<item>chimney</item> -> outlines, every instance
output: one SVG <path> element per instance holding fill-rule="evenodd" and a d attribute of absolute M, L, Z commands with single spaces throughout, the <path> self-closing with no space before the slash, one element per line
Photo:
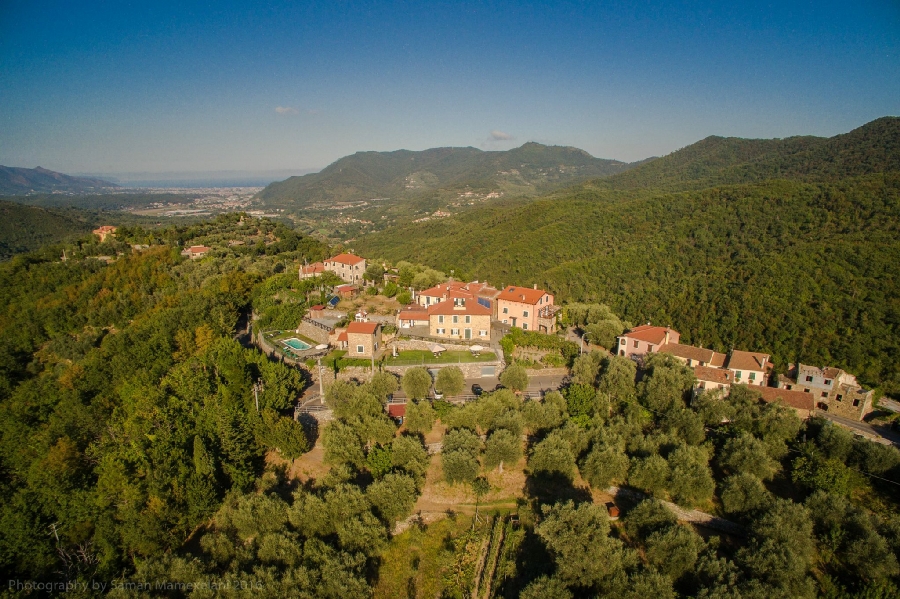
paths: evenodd
<path fill-rule="evenodd" d="M 535 285 L 533 286 L 534 290 L 537 290 L 538 289 L 537 284 L 533 284 Z"/>
<path fill-rule="evenodd" d="M 665 344 L 668 344 L 669 343 L 670 335 L 670 330 L 668 327 L 665 332 L 665 341 L 664 339 Z"/>

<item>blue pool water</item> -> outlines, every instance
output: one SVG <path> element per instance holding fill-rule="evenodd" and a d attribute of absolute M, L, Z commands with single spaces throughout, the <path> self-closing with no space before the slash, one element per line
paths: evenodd
<path fill-rule="evenodd" d="M 310 349 L 311 346 L 296 338 L 291 338 L 284 341 L 285 345 L 291 348 L 299 351 L 304 350 Z"/>

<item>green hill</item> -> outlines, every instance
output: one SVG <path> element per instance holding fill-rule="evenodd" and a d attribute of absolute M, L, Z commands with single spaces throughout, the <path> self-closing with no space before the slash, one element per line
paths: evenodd
<path fill-rule="evenodd" d="M 651 321 L 675 326 L 687 341 L 726 350 L 733 348 L 771 351 L 780 365 L 796 360 L 847 367 L 869 384 L 881 384 L 893 393 L 900 393 L 900 299 L 894 280 L 900 280 L 900 176 L 895 148 L 900 137 L 899 119 L 881 119 L 850 133 L 825 140 L 809 138 L 749 142 L 711 138 L 621 175 L 529 202 L 508 201 L 471 210 L 450 218 L 394 228 L 357 240 L 355 249 L 373 257 L 412 260 L 501 284 L 544 285 L 561 299 L 606 302 L 631 322 Z M 670 186 L 697 186 L 707 179 L 725 179 L 742 172 L 762 181 L 676 192 L 642 189 L 636 185 L 653 179 Z M 776 167 L 794 181 L 760 175 Z"/>
<path fill-rule="evenodd" d="M 900 117 L 885 117 L 871 122 L 848 133 L 829 138 L 807 136 L 768 140 L 709 137 L 671 154 L 595 183 L 599 187 L 609 189 L 652 189 L 673 190 L 700 189 L 716 185 L 758 182 L 773 178 L 781 178 L 808 181 L 838 181 L 842 178 L 900 169 Z"/>
<path fill-rule="evenodd" d="M 0 260 L 6 260 L 16 254 L 34 250 L 45 244 L 61 241 L 71 236 L 86 233 L 92 230 L 93 224 L 88 213 L 79 213 L 74 210 L 63 211 L 49 210 L 0 200 Z"/>
<path fill-rule="evenodd" d="M 16 195 L 36 193 L 79 193 L 96 192 L 108 188 L 118 188 L 118 185 L 101 179 L 70 176 L 39 167 L 33 169 L 13 167 L 0 166 L 0 194 Z"/>
<path fill-rule="evenodd" d="M 520 195 L 533 195 L 591 179 L 626 171 L 631 165 L 622 162 L 595 158 L 576 148 L 527 143 L 522 146 L 505 152 L 488 152 L 473 148 L 438 148 L 422 151 L 360 152 L 339 160 L 318 173 L 295 177 L 269 185 L 258 195 L 267 206 L 294 208 L 312 204 L 388 197 L 392 198 L 409 197 L 443 188 L 473 188 L 503 191 Z"/>

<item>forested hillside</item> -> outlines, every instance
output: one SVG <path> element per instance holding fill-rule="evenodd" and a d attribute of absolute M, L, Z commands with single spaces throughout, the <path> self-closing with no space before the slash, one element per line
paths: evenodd
<path fill-rule="evenodd" d="M 465 187 L 478 189 L 497 190 L 528 195 L 627 170 L 631 165 L 613 160 L 598 159 L 576 148 L 527 143 L 520 147 L 506 152 L 493 151 L 487 152 L 472 148 L 436 148 L 423 151 L 361 152 L 341 159 L 317 173 L 291 178 L 268 186 L 259 195 L 266 205 L 295 209 L 315 203 L 330 203 L 338 201 L 407 197 L 442 188 Z"/>
<path fill-rule="evenodd" d="M 36 580 L 113 579 L 147 556 L 158 556 L 180 545 L 216 511 L 227 493 L 250 490 L 262 471 L 264 455 L 271 450 L 292 458 L 309 448 L 309 439 L 294 419 L 282 416 L 304 384 L 300 371 L 269 360 L 257 350 L 247 350 L 231 338 L 240 314 L 250 303 L 254 287 L 291 263 L 321 259 L 329 249 L 264 221 L 238 222 L 236 215 L 211 223 L 154 234 L 137 228 L 120 230 L 122 256 L 110 266 L 90 258 L 92 242 L 69 247 L 70 260 L 61 263 L 55 251 L 18 256 L 0 267 L 0 569 L 12 576 Z M 154 235 L 184 242 L 211 243 L 217 236 L 272 235 L 278 230 L 282 238 L 266 247 L 245 246 L 202 261 L 185 260 L 172 242 L 132 254 L 127 243 L 154 241 Z M 253 385 L 260 383 L 259 412 L 254 408 Z"/>
<path fill-rule="evenodd" d="M 541 284 L 557 294 L 561 300 L 597 301 L 608 304 L 626 320 L 673 325 L 687 341 L 724 351 L 737 348 L 772 352 L 780 368 L 793 360 L 841 366 L 893 394 L 900 393 L 900 357 L 897 341 L 900 330 L 900 302 L 895 284 L 900 270 L 900 177 L 895 148 L 900 137 L 900 119 L 882 119 L 846 135 L 819 142 L 803 138 L 787 142 L 732 143 L 709 139 L 674 154 L 604 181 L 595 182 L 528 203 L 509 202 L 478 208 L 441 221 L 411 224 L 371 235 L 354 243 L 359 250 L 371 256 L 413 260 L 499 284 Z M 783 167 L 799 180 L 770 179 L 745 185 L 726 185 L 682 192 L 663 192 L 644 189 L 610 190 L 603 187 L 678 160 L 688 184 L 672 181 L 677 168 L 658 180 L 680 187 L 703 186 L 712 171 L 720 174 L 747 163 L 749 154 L 770 155 L 767 164 L 775 164 L 771 147 L 791 143 L 795 153 L 781 154 Z M 794 150 L 817 143 L 819 150 L 805 149 L 802 160 Z M 711 146 L 718 149 L 718 159 L 709 158 Z M 738 149 L 755 149 L 734 158 Z"/>
<path fill-rule="evenodd" d="M 774 178 L 781 178 L 806 181 L 834 181 L 865 174 L 900 170 L 900 117 L 883 117 L 847 133 L 830 138 L 798 137 L 771 140 L 709 137 L 669 155 L 595 183 L 603 189 L 650 189 L 677 190 L 700 189 L 717 185 L 752 183 Z"/>
<path fill-rule="evenodd" d="M 46 244 L 60 241 L 67 238 L 90 231 L 93 223 L 90 214 L 73 211 L 53 211 L 0 200 L 0 261 L 8 259 L 15 254 L 34 250 Z"/>
<path fill-rule="evenodd" d="M 95 191 L 107 188 L 115 188 L 119 185 L 101 179 L 71 176 L 39 167 L 33 169 L 14 167 L 0 166 L 0 194 L 11 194 L 48 193 L 50 192 L 81 193 Z"/>

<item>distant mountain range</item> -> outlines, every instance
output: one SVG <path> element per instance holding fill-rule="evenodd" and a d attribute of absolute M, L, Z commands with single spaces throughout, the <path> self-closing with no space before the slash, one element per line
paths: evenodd
<path fill-rule="evenodd" d="M 70 176 L 39 167 L 33 169 L 14 167 L 0 166 L 0 194 L 13 195 L 23 195 L 33 193 L 51 193 L 55 192 L 70 193 L 84 193 L 95 192 L 108 188 L 118 188 L 119 186 L 111 182 L 100 179 Z"/>
<path fill-rule="evenodd" d="M 411 197 L 443 189 L 473 189 L 483 191 L 501 191 L 509 195 L 533 195 L 543 193 L 592 179 L 624 172 L 638 164 L 596 158 L 578 148 L 544 145 L 530 142 L 509 151 L 483 151 L 472 147 L 454 148 L 436 148 L 422 151 L 360 152 L 340 159 L 318 173 L 295 177 L 269 185 L 259 195 L 266 205 L 290 208 L 355 200 Z"/>

